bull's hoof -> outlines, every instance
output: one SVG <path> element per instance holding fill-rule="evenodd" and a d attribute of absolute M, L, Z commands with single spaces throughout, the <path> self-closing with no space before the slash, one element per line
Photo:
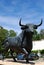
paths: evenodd
<path fill-rule="evenodd" d="M 2 61 L 4 61 L 5 57 L 6 56 L 3 56 Z"/>
<path fill-rule="evenodd" d="M 14 62 L 18 62 L 17 61 L 14 57 Z"/>
<path fill-rule="evenodd" d="M 14 62 L 17 62 L 17 60 L 14 60 Z"/>
<path fill-rule="evenodd" d="M 30 60 L 26 59 L 26 63 L 29 63 L 29 61 Z"/>

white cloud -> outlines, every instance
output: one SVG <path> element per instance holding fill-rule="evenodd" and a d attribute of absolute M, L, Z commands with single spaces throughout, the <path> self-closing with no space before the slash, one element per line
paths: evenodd
<path fill-rule="evenodd" d="M 5 28 L 8 28 L 8 29 L 15 29 L 16 31 L 21 32 L 19 31 L 19 19 L 20 19 L 20 16 L 22 18 L 22 23 L 33 23 L 33 24 L 38 24 L 40 22 L 40 20 L 42 18 L 44 19 L 44 13 L 42 14 L 42 12 L 41 13 L 39 13 L 41 10 L 40 8 L 42 8 L 43 7 L 44 10 L 44 7 L 43 6 L 44 4 L 43 0 L 41 1 L 39 0 L 39 1 L 38 0 L 37 1 L 35 1 L 35 4 L 33 5 L 34 1 L 28 1 L 28 0 L 25 1 L 20 1 L 20 0 L 12 0 L 7 2 L 8 1 L 2 0 L 0 1 L 0 8 L 2 8 L 0 9 L 1 11 L 0 11 L 0 25 L 4 26 Z M 38 30 L 40 30 L 40 28 L 44 28 L 44 22 L 41 27 L 38 29 Z M 40 9 L 40 11 L 38 12 L 38 10 Z M 41 5 L 42 2 L 43 4 Z M 38 7 L 38 8 L 35 8 Z M 39 3 L 39 2 L 41 2 Z M 10 4 L 8 5 L 8 4 Z M 1 16 L 1 15 L 3 15 Z M 6 15 L 4 16 L 4 15 Z M 35 5 L 35 6 L 34 6 Z M 43 11 L 43 10 L 42 10 Z"/>
<path fill-rule="evenodd" d="M 12 29 L 18 31 L 16 32 L 20 33 L 20 29 L 21 31 L 19 24 L 19 19 L 21 18 L 17 17 L 5 16 L 0 16 L 0 26 L 2 26 L 8 29 Z M 40 23 L 40 19 L 34 18 L 36 19 L 33 19 L 23 18 L 22 21 L 23 24 L 29 23 L 38 24 Z M 43 23 L 37 30 L 39 33 L 40 29 L 44 28 L 44 21 Z"/>
<path fill-rule="evenodd" d="M 20 33 L 20 29 L 21 31 L 19 24 L 19 18 L 13 17 L 4 16 L 0 16 L 0 26 L 2 26 L 6 29 L 10 30 L 11 29 L 19 33 Z"/>
<path fill-rule="evenodd" d="M 10 24 L 14 25 L 17 25 L 19 21 L 19 18 L 6 16 L 0 16 L 0 23 L 4 23 L 12 25 Z"/>

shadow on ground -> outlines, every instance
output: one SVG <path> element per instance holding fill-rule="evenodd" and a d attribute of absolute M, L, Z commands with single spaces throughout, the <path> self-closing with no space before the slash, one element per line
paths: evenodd
<path fill-rule="evenodd" d="M 30 61 L 27 63 L 26 62 L 25 60 L 16 60 L 18 61 L 14 63 L 16 63 L 28 64 L 34 65 L 36 64 L 32 61 Z M 6 60 L 9 62 L 14 62 L 14 60 Z"/>
<path fill-rule="evenodd" d="M 34 62 L 30 61 L 27 63 L 25 62 L 27 61 L 17 61 L 17 63 L 27 64 L 35 65 L 35 63 Z"/>
<path fill-rule="evenodd" d="M 0 64 L 0 65 L 4 65 L 2 64 Z"/>

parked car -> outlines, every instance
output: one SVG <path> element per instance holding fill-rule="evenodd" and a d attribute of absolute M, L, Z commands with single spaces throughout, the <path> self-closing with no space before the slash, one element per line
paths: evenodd
<path fill-rule="evenodd" d="M 29 60 L 38 60 L 39 58 L 39 56 L 38 55 L 34 53 L 30 53 L 28 57 Z M 22 54 L 18 54 L 17 56 L 17 60 L 25 60 L 27 58 L 23 56 L 25 56 L 25 55 L 21 53 Z"/>
<path fill-rule="evenodd" d="M 31 53 L 29 56 L 29 60 L 38 60 L 39 58 L 39 56 L 35 53 Z"/>
<path fill-rule="evenodd" d="M 17 55 L 17 60 L 24 60 L 24 54 L 21 53 Z"/>

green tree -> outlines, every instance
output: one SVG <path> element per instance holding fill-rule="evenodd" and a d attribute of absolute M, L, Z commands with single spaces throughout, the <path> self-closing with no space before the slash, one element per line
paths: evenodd
<path fill-rule="evenodd" d="M 8 35 L 8 30 L 7 30 L 0 26 L 0 51 L 2 48 L 2 43 L 4 40 Z"/>
<path fill-rule="evenodd" d="M 9 31 L 3 28 L 0 28 L 0 40 L 1 42 L 7 37 L 9 33 L 7 32 Z"/>
<path fill-rule="evenodd" d="M 36 40 L 36 37 L 38 33 L 35 29 L 34 31 L 33 40 Z"/>
<path fill-rule="evenodd" d="M 43 54 L 44 54 L 44 49 L 40 51 L 42 55 Z"/>
<path fill-rule="evenodd" d="M 41 39 L 44 39 L 44 29 L 41 29 L 40 33 L 41 37 Z"/>
<path fill-rule="evenodd" d="M 12 37 L 16 36 L 16 32 L 14 30 L 10 30 L 9 32 L 9 36 Z"/>
<path fill-rule="evenodd" d="M 41 35 L 39 34 L 36 35 L 36 40 L 41 40 Z"/>
<path fill-rule="evenodd" d="M 35 30 L 34 31 L 33 40 L 40 40 L 41 39 L 41 35 Z"/>

